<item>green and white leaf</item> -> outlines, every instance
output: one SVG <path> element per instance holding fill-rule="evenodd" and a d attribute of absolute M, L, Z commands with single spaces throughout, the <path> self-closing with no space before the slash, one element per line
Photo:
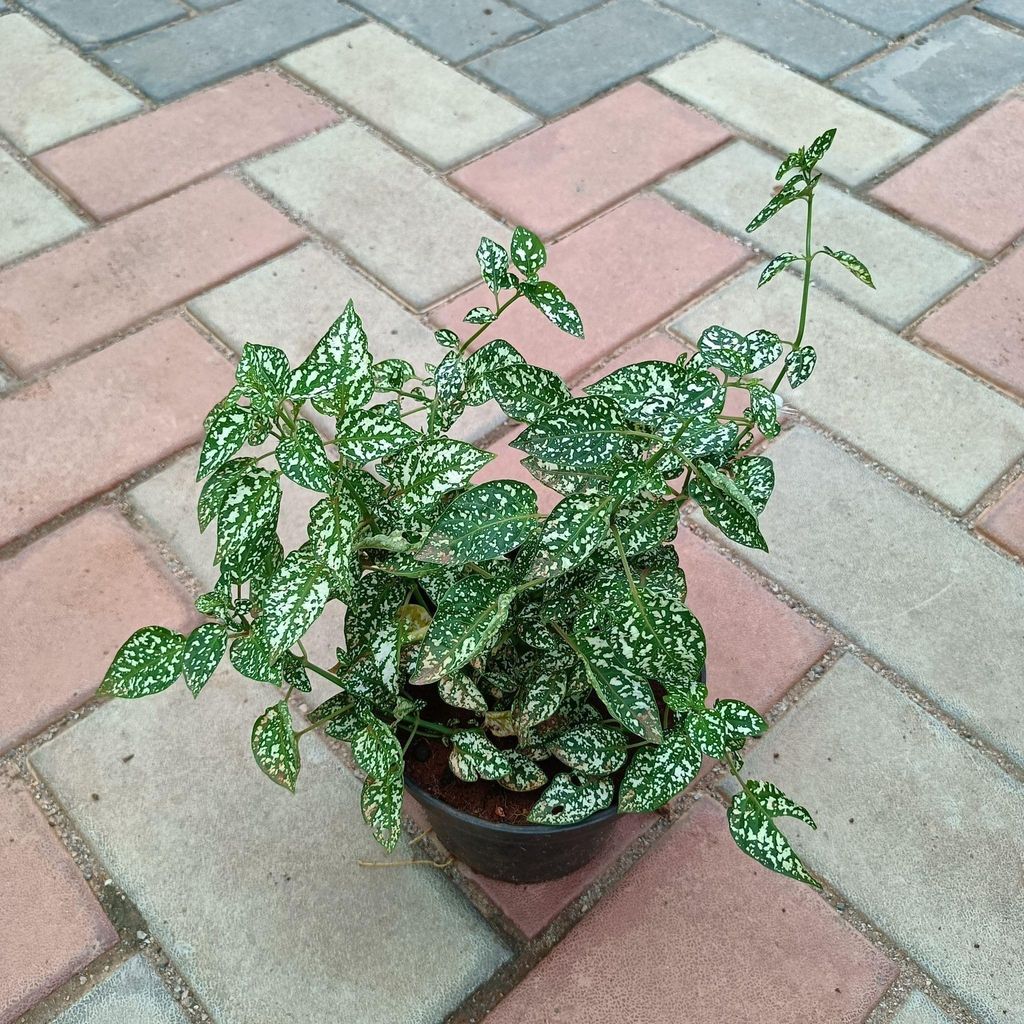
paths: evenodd
<path fill-rule="evenodd" d="M 236 372 L 236 391 L 248 397 L 252 404 L 252 408 L 268 417 L 273 417 L 281 400 L 286 397 L 291 372 L 287 356 L 281 349 L 271 346 L 245 343 Z"/>
<path fill-rule="evenodd" d="M 252 458 L 241 458 L 228 461 L 210 475 L 203 486 L 198 501 L 198 521 L 202 533 L 216 517 L 225 498 L 238 478 L 256 464 Z"/>
<path fill-rule="evenodd" d="M 249 635 L 239 637 L 232 641 L 229 650 L 229 659 L 233 667 L 241 674 L 247 678 L 280 686 L 283 680 L 283 672 L 279 663 L 273 663 L 271 648 L 257 630 Z"/>
<path fill-rule="evenodd" d="M 160 692 L 171 686 L 183 671 L 183 654 L 186 641 L 183 635 L 160 626 L 148 626 L 134 632 L 118 651 L 106 672 L 98 692 L 125 698 L 136 698 Z"/>
<path fill-rule="evenodd" d="M 734 699 L 720 699 L 715 702 L 713 712 L 725 726 L 728 736 L 731 749 L 739 749 L 747 738 L 755 738 L 764 734 L 768 727 L 767 721 L 753 708 L 741 701 Z"/>
<path fill-rule="evenodd" d="M 802 260 L 803 257 L 790 252 L 784 252 L 772 258 L 762 271 L 757 286 L 759 288 L 768 283 L 780 272 L 793 263 Z"/>
<path fill-rule="evenodd" d="M 323 443 L 315 427 L 307 420 L 301 418 L 296 421 L 294 432 L 280 441 L 275 453 L 278 464 L 285 476 L 305 488 L 325 493 L 332 489 L 335 476 L 335 467 L 326 454 Z"/>
<path fill-rule="evenodd" d="M 559 671 L 542 672 L 529 678 L 518 690 L 512 705 L 513 719 L 517 732 L 522 734 L 548 719 L 556 713 L 564 700 L 566 693 L 567 673 L 563 670 Z"/>
<path fill-rule="evenodd" d="M 621 813 L 646 813 L 658 809 L 686 788 L 698 775 L 702 761 L 700 752 L 693 744 L 682 728 L 677 727 L 666 733 L 660 745 L 642 747 L 636 752 L 620 784 L 619 793 L 619 809 Z"/>
<path fill-rule="evenodd" d="M 766 456 L 753 456 L 736 459 L 731 465 L 735 482 L 749 498 L 755 513 L 759 516 L 766 506 L 774 488 L 775 479 L 772 461 Z"/>
<path fill-rule="evenodd" d="M 484 306 L 471 308 L 463 318 L 464 322 L 476 325 L 485 325 L 494 322 L 497 318 L 494 311 Z"/>
<path fill-rule="evenodd" d="M 716 415 L 722 411 L 726 391 L 716 376 L 706 371 L 696 373 L 677 363 L 651 360 L 621 367 L 584 389 L 587 395 L 607 397 L 615 402 L 629 419 L 637 421 L 668 434 L 674 433 L 687 419 L 702 415 Z"/>
<path fill-rule="evenodd" d="M 236 454 L 247 442 L 252 413 L 248 407 L 243 408 L 226 399 L 216 404 L 204 420 L 205 438 L 200 454 L 196 479 L 200 480 L 219 468 Z"/>
<path fill-rule="evenodd" d="M 749 373 L 756 373 L 777 361 L 783 355 L 783 347 L 778 335 L 766 329 L 756 329 L 745 336 Z"/>
<path fill-rule="evenodd" d="M 473 475 L 494 458 L 492 453 L 481 451 L 469 443 L 445 437 L 425 439 L 395 453 L 380 463 L 379 471 L 398 493 L 395 504 L 401 511 L 426 510 L 433 506 L 449 491 L 464 486 Z"/>
<path fill-rule="evenodd" d="M 549 370 L 522 362 L 509 364 L 491 371 L 486 378 L 491 396 L 509 417 L 520 422 L 535 423 L 562 405 L 571 398 L 569 390 L 558 375 Z"/>
<path fill-rule="evenodd" d="M 310 509 L 307 530 L 308 543 L 305 547 L 311 555 L 329 569 L 332 575 L 332 588 L 339 593 L 347 593 L 353 584 L 352 563 L 353 540 L 360 521 L 360 512 L 354 500 L 346 493 L 337 491 L 318 502 Z"/>
<path fill-rule="evenodd" d="M 503 339 L 494 339 L 478 349 L 466 358 L 467 383 L 466 396 L 467 403 L 474 406 L 482 404 L 492 397 L 489 381 L 490 374 L 509 365 L 526 365 L 525 361 L 516 349 Z"/>
<path fill-rule="evenodd" d="M 389 402 L 368 408 L 354 410 L 337 424 L 337 431 L 334 443 L 342 456 L 361 466 L 384 457 L 418 440 L 422 436 L 402 420 L 396 407 Z"/>
<path fill-rule="evenodd" d="M 516 448 L 537 459 L 564 469 L 587 469 L 601 466 L 613 461 L 625 446 L 627 425 L 618 406 L 612 400 L 599 396 L 568 400 L 526 429 L 511 443 L 511 447 Z"/>
<path fill-rule="evenodd" d="M 584 330 L 580 314 L 575 306 L 556 285 L 546 280 L 535 283 L 525 282 L 522 287 L 523 294 L 532 305 L 543 313 L 548 320 L 561 330 L 580 339 L 584 339 Z"/>
<path fill-rule="evenodd" d="M 768 547 L 759 529 L 757 518 L 737 501 L 708 482 L 705 478 L 694 475 L 689 484 L 688 493 L 700 506 L 708 521 L 722 531 L 727 537 L 747 547 L 767 551 Z"/>
<path fill-rule="evenodd" d="M 194 629 L 186 640 L 183 651 L 183 671 L 186 683 L 193 696 L 197 696 L 213 674 L 223 657 L 227 647 L 227 628 L 219 623 L 204 623 Z"/>
<path fill-rule="evenodd" d="M 393 851 L 401 835 L 401 816 L 404 787 L 401 773 L 382 779 L 367 779 L 362 788 L 360 803 L 363 817 L 377 842 L 386 850 Z"/>
<path fill-rule="evenodd" d="M 442 676 L 438 681 L 438 694 L 445 703 L 451 706 L 486 715 L 488 709 L 487 701 L 474 682 L 467 675 L 460 673 L 449 676 Z"/>
<path fill-rule="evenodd" d="M 633 557 L 673 539 L 678 529 L 679 505 L 673 501 L 666 501 L 638 499 L 624 502 L 616 513 L 613 521 L 627 557 Z"/>
<path fill-rule="evenodd" d="M 805 345 L 800 348 L 792 350 L 788 355 L 785 363 L 788 381 L 791 387 L 797 388 L 807 380 L 813 371 L 816 361 L 816 351 L 811 345 Z"/>
<path fill-rule="evenodd" d="M 367 775 L 376 779 L 382 779 L 402 772 L 403 757 L 401 745 L 394 733 L 386 724 L 372 714 L 367 714 L 363 717 L 362 728 L 357 731 L 351 741 L 352 753 L 360 769 Z"/>
<path fill-rule="evenodd" d="M 765 438 L 775 438 L 781 429 L 778 420 L 778 416 L 782 403 L 779 397 L 762 384 L 756 381 L 751 381 L 748 386 L 750 398 L 748 413 Z"/>
<path fill-rule="evenodd" d="M 614 797 L 614 785 L 609 779 L 599 778 L 576 780 L 568 773 L 562 773 L 555 776 L 531 810 L 527 820 L 533 824 L 550 825 L 567 825 L 577 823 L 610 806 Z"/>
<path fill-rule="evenodd" d="M 537 551 L 529 570 L 530 574 L 537 577 L 550 578 L 565 572 L 584 562 L 607 535 L 609 530 L 609 517 L 615 502 L 613 498 L 599 494 L 570 494 L 562 499 L 549 514 L 539 537 Z"/>
<path fill-rule="evenodd" d="M 482 779 L 494 781 L 507 777 L 513 772 L 513 766 L 505 752 L 495 747 L 482 730 L 472 729 L 464 729 L 456 732 L 451 739 L 452 747 L 449 759 L 449 765 L 453 773 L 464 782 L 472 782 Z"/>
<path fill-rule="evenodd" d="M 509 773 L 497 780 L 503 787 L 516 792 L 526 792 L 541 788 L 547 783 L 548 779 L 547 775 L 534 760 L 515 750 L 510 750 L 504 752 L 511 769 Z"/>
<path fill-rule="evenodd" d="M 835 128 L 831 128 L 817 137 L 806 149 L 804 163 L 806 169 L 809 173 L 824 156 L 831 146 L 837 131 Z"/>
<path fill-rule="evenodd" d="M 567 730 L 558 735 L 549 746 L 551 753 L 576 772 L 586 775 L 606 775 L 615 772 L 626 762 L 626 737 L 620 730 L 606 725 L 596 724 L 585 724 Z"/>
<path fill-rule="evenodd" d="M 871 288 L 875 288 L 871 275 L 867 267 L 855 256 L 842 250 L 833 250 L 827 246 L 823 246 L 823 252 L 844 266 L 859 280 Z"/>
<path fill-rule="evenodd" d="M 801 197 L 805 194 L 807 183 L 802 174 L 797 174 L 788 180 L 746 227 L 748 233 L 754 232 L 783 208 Z"/>
<path fill-rule="evenodd" d="M 735 449 L 738 438 L 738 428 L 734 422 L 719 422 L 715 417 L 700 417 L 692 420 L 685 430 L 677 438 L 674 447 L 689 460 L 717 458 L 724 458 L 732 454 Z"/>
<path fill-rule="evenodd" d="M 482 237 L 476 252 L 476 256 L 480 269 L 483 281 L 493 293 L 497 294 L 506 284 L 509 262 L 509 255 L 503 247 L 489 238 Z"/>
<path fill-rule="evenodd" d="M 252 751 L 259 767 L 273 781 L 294 793 L 301 763 L 297 738 L 294 731 L 287 702 L 282 700 L 268 708 L 254 723 L 251 739 Z"/>
<path fill-rule="evenodd" d="M 510 251 L 512 262 L 527 277 L 537 274 L 547 262 L 546 249 L 537 235 L 522 226 L 515 228 L 512 237 Z"/>
<path fill-rule="evenodd" d="M 367 344 L 367 338 L 360 319 L 350 299 L 343 312 L 292 375 L 289 385 L 290 397 L 295 399 L 326 398 L 339 411 L 333 414 L 338 415 L 363 406 L 373 395 L 372 359 Z"/>
<path fill-rule="evenodd" d="M 448 348 L 458 347 L 462 341 L 456 333 L 448 329 L 442 329 L 434 332 L 434 337 L 436 342 L 443 347 Z"/>
<path fill-rule="evenodd" d="M 372 371 L 374 391 L 385 392 L 396 391 L 404 387 L 407 382 L 415 378 L 416 374 L 413 366 L 406 360 L 399 358 L 389 358 L 373 364 Z"/>
<path fill-rule="evenodd" d="M 270 535 L 275 534 L 281 497 L 277 476 L 262 467 L 250 464 L 227 484 L 217 515 L 217 548 L 215 562 L 221 562 L 231 554 L 243 560 L 248 555 L 265 549 Z"/>
<path fill-rule="evenodd" d="M 288 555 L 271 581 L 263 598 L 262 632 L 274 656 L 285 651 L 301 638 L 323 611 L 330 593 L 330 579 L 324 566 L 307 549 L 300 549 Z"/>

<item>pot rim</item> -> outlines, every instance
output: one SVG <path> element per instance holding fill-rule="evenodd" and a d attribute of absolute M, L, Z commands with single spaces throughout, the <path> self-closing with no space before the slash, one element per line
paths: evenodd
<path fill-rule="evenodd" d="M 463 823 L 472 824 L 502 834 L 521 836 L 540 836 L 555 833 L 562 834 L 581 830 L 617 817 L 619 813 L 617 802 L 605 809 L 597 812 L 580 822 L 565 825 L 511 824 L 495 822 L 469 814 L 454 807 L 424 790 L 406 774 L 404 778 L 405 786 L 419 803 L 433 805 Z"/>

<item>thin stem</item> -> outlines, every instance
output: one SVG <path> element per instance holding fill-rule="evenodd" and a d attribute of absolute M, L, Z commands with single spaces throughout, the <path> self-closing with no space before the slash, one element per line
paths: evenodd
<path fill-rule="evenodd" d="M 502 304 L 498 304 L 495 309 L 495 320 L 487 324 L 482 325 L 468 338 L 462 343 L 457 351 L 458 355 L 462 355 L 469 347 L 488 327 L 492 326 L 497 319 L 510 305 L 520 297 L 521 293 L 517 291 L 509 300 Z"/>

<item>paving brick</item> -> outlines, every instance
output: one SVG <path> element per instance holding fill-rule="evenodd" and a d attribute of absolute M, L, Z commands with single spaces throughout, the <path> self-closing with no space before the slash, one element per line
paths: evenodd
<path fill-rule="evenodd" d="M 207 181 L 138 211 L 49 252 L 0 273 L 0 354 L 22 376 L 77 352 L 296 244 L 305 234 L 238 181 L 222 178 Z"/>
<path fill-rule="evenodd" d="M 922 993 L 918 991 L 912 991 L 893 1019 L 892 1024 L 951 1024 L 951 1020 Z"/>
<path fill-rule="evenodd" d="M 769 4 L 752 4 L 743 0 L 665 0 L 666 5 L 750 45 L 767 52 L 792 67 L 820 79 L 829 78 L 882 48 L 885 41 L 875 34 L 814 7 L 792 0 L 774 0 Z"/>
<path fill-rule="evenodd" d="M 110 703 L 35 753 L 32 759 L 109 871 L 145 916 L 154 935 L 191 983 L 192 989 L 221 1024 L 299 1020 L 306 1024 L 332 1024 L 339 1020 L 438 1022 L 507 958 L 506 949 L 445 876 L 436 871 L 365 870 L 356 861 L 385 859 L 360 818 L 358 782 L 313 733 L 302 740 L 303 766 L 296 796 L 273 786 L 254 765 L 249 747 L 251 722 L 275 696 L 265 688 L 224 672 L 216 674 L 196 703 L 181 684 L 148 701 Z M 403 839 L 395 859 L 412 855 Z M 287 949 L 287 968 L 267 970 L 280 962 Z"/>
<path fill-rule="evenodd" d="M 925 137 L 729 39 L 720 39 L 657 70 L 651 77 L 664 87 L 785 153 L 808 143 L 827 127 L 838 128 L 837 142 L 820 164 L 822 170 L 850 185 L 861 184 L 916 150 L 927 141 Z"/>
<path fill-rule="evenodd" d="M 785 400 L 959 513 L 967 511 L 1024 452 L 1024 409 L 862 315 L 818 288 L 810 296 L 807 340 L 817 348 L 819 358 L 812 379 L 795 391 L 783 385 Z M 800 303 L 801 282 L 793 275 L 783 275 L 759 290 L 756 286 L 759 270 L 753 270 L 691 308 L 672 327 L 694 343 L 705 327 L 719 322 L 745 333 L 764 326 L 786 337 L 793 337 Z M 882 373 L 869 372 L 870 367 L 885 367 Z"/>
<path fill-rule="evenodd" d="M 157 622 L 181 630 L 196 618 L 187 594 L 171 580 L 156 556 L 115 511 L 99 508 L 36 542 L 0 566 L 0 599 L 7 610 L 5 629 L 5 667 L 0 670 L 0 751 L 19 744 L 92 696 L 117 649 L 135 629 Z M 55 627 L 59 629 L 61 644 L 51 643 Z"/>
<path fill-rule="evenodd" d="M 553 117 L 709 38 L 707 31 L 663 9 L 639 0 L 614 0 L 606 5 L 473 61 L 469 68 L 542 115 Z"/>
<path fill-rule="evenodd" d="M 132 113 L 141 108 L 141 101 L 108 78 L 25 17 L 15 14 L 0 21 L 0 51 L 5 55 L 0 67 L 0 129 L 22 152 L 33 153 Z"/>
<path fill-rule="evenodd" d="M 547 22 L 558 21 L 583 12 L 597 5 L 602 0 L 517 0 L 518 6 L 540 20 Z"/>
<path fill-rule="evenodd" d="M 554 236 L 728 140 L 729 133 L 707 118 L 642 83 L 632 83 L 567 116 L 460 169 L 451 177 L 461 188 L 499 212 L 512 223 L 523 224 L 546 237 Z"/>
<path fill-rule="evenodd" d="M 822 183 L 817 189 L 814 216 L 814 238 L 816 245 L 825 244 L 857 254 L 870 268 L 877 290 L 868 289 L 842 266 L 824 258 L 815 261 L 814 277 L 870 315 L 899 330 L 966 278 L 976 262 L 945 244 L 849 195 Z M 659 190 L 726 230 L 743 236 L 745 226 L 770 196 L 778 160 L 739 140 L 666 180 Z M 804 204 L 790 204 L 749 238 L 770 255 L 799 247 L 804 233 Z"/>
<path fill-rule="evenodd" d="M 1024 395 L 1024 349 L 1019 342 L 1024 322 L 1024 250 L 1016 250 L 995 267 L 970 284 L 945 305 L 931 313 L 919 326 L 918 335 L 928 345 L 1018 395 Z"/>
<path fill-rule="evenodd" d="M 482 234 L 501 239 L 507 229 L 421 168 L 355 123 L 345 123 L 247 165 L 247 173 L 417 309 L 424 308 L 475 278 L 479 272 L 474 255 Z"/>
<path fill-rule="evenodd" d="M 377 127 L 438 168 L 448 168 L 537 124 L 532 116 L 381 25 L 370 23 L 293 53 L 282 61 L 283 66 Z"/>
<path fill-rule="evenodd" d="M 103 50 L 98 56 L 112 69 L 130 80 L 149 96 L 160 101 L 172 99 L 271 60 L 295 48 L 356 23 L 361 17 L 347 5 L 337 0 L 238 0 L 201 16 L 172 24 Z"/>
<path fill-rule="evenodd" d="M 1009 1020 L 1024 1003 L 1024 975 L 1017 969 L 1024 954 L 1024 906 L 1019 899 L 1019 867 L 1024 851 L 1024 787 L 849 654 L 827 673 L 791 713 L 774 726 L 746 760 L 749 777 L 768 777 L 814 813 L 819 827 L 816 833 L 797 825 L 787 830 L 796 848 L 815 869 L 980 1018 L 986 1021 Z"/>
<path fill-rule="evenodd" d="M 978 10 L 1024 29 L 1024 14 L 1016 0 L 986 0 L 978 5 Z"/>
<path fill-rule="evenodd" d="M 185 8 L 172 0 L 24 0 L 23 6 L 84 49 L 88 49 L 149 30 L 185 16 Z"/>
<path fill-rule="evenodd" d="M 894 976 L 894 967 L 811 890 L 769 873 L 739 852 L 732 843 L 722 810 L 712 800 L 702 799 L 632 870 L 487 1018 L 497 1024 L 595 1024 L 611 1020 L 670 1020 L 677 1024 L 755 1020 L 786 1024 L 812 1020 L 848 1024 L 863 1021 Z M 757 970 L 737 969 L 737 965 L 756 963 Z"/>
<path fill-rule="evenodd" d="M 427 49 L 452 62 L 461 62 L 473 56 L 502 45 L 519 36 L 536 28 L 538 23 L 500 0 L 434 0 L 429 4 L 411 4 L 406 0 L 361 0 L 361 6 L 377 18 L 416 40 Z"/>
<path fill-rule="evenodd" d="M 338 121 L 337 114 L 276 74 L 257 72 L 38 155 L 35 162 L 92 214 L 102 220 L 121 214 L 197 181 L 234 163 Z"/>
<path fill-rule="evenodd" d="M 538 311 L 521 301 L 482 335 L 481 343 L 493 336 L 507 338 L 532 362 L 554 369 L 570 381 L 631 338 L 640 335 L 739 266 L 747 256 L 746 250 L 654 196 L 638 196 L 551 245 L 546 272 L 578 307 L 587 337 L 583 342 L 552 327 Z M 488 302 L 489 294 L 483 285 L 441 306 L 433 315 L 438 324 L 464 332 L 463 316 L 473 306 Z"/>
<path fill-rule="evenodd" d="M 999 500 L 982 514 L 977 521 L 976 528 L 1016 555 L 1024 558 L 1024 478 L 1017 480 L 1003 495 Z"/>
<path fill-rule="evenodd" d="M 1024 65 L 1024 40 L 1018 35 L 968 16 L 961 16 L 928 32 L 923 42 L 905 45 L 885 55 L 877 61 L 842 76 L 835 84 L 837 88 L 930 134 L 941 133 L 1020 82 Z"/>
<path fill-rule="evenodd" d="M 0 979 L 0 1024 L 9 1024 L 117 942 L 117 936 L 71 859 L 26 791 L 0 784 L 0 932 L 4 937 L 4 959 Z"/>
<path fill-rule="evenodd" d="M 899 4 L 888 0 L 812 0 L 815 4 L 849 20 L 860 24 L 889 38 L 895 39 L 921 28 L 956 7 L 960 6 L 959 0 L 900 0 Z"/>
<path fill-rule="evenodd" d="M 118 1021 L 134 1024 L 187 1024 L 187 1018 L 162 982 L 156 972 L 141 955 L 135 955 L 55 1019 L 54 1024 L 113 1024 Z"/>
<path fill-rule="evenodd" d="M 799 426 L 771 445 L 776 471 L 776 492 L 760 520 L 772 554 L 741 549 L 740 554 L 776 580 L 981 737 L 1024 764 L 1024 702 L 1013 671 L 1021 645 L 1024 616 L 1024 571 L 815 433 Z"/>
<path fill-rule="evenodd" d="M 0 507 L 0 544 L 82 502 L 111 488 L 133 474 L 201 438 L 203 416 L 230 388 L 233 378 L 229 364 L 183 320 L 171 319 L 157 324 L 33 384 L 0 401 L 0 451 L 22 452 L 27 438 L 37 439 L 31 459 L 9 460 Z"/>
<path fill-rule="evenodd" d="M 985 113 L 873 190 L 874 196 L 916 222 L 922 223 L 966 248 L 988 257 L 994 256 L 1024 231 L 1024 183 L 1015 175 L 1008 175 L 1005 168 L 1019 165 L 1024 158 L 1024 100 L 1012 97 Z"/>
<path fill-rule="evenodd" d="M 0 264 L 14 260 L 61 240 L 78 231 L 83 225 L 83 221 L 10 155 L 0 149 Z"/>

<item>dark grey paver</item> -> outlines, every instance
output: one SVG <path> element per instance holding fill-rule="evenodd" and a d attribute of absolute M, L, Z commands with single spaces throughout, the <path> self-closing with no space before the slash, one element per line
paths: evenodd
<path fill-rule="evenodd" d="M 665 4 L 751 46 L 768 53 L 796 69 L 818 78 L 829 78 L 883 47 L 884 39 L 858 25 L 836 18 L 823 10 L 792 0 L 662 0 Z"/>
<path fill-rule="evenodd" d="M 429 50 L 451 61 L 460 62 L 499 46 L 537 28 L 537 22 L 499 0 L 359 0 L 359 6 L 376 17 L 416 40 Z"/>
<path fill-rule="evenodd" d="M 84 48 L 90 48 L 138 34 L 184 17 L 187 10 L 173 0 L 24 0 L 24 7 Z"/>
<path fill-rule="evenodd" d="M 182 22 L 178 22 L 100 52 L 101 59 L 156 100 L 172 99 L 275 58 L 290 50 L 356 23 L 361 17 L 348 6 L 335 0 L 237 0 L 237 2 Z"/>
<path fill-rule="evenodd" d="M 60 1015 L 53 1024 L 154 1024 L 188 1024 L 187 1018 L 160 980 L 155 971 L 141 955 L 136 955 L 116 970 Z"/>
<path fill-rule="evenodd" d="M 689 49 L 708 38 L 710 33 L 689 21 L 640 0 L 614 0 L 610 4 L 480 58 L 467 67 L 543 115 L 556 115 L 623 81 Z"/>
<path fill-rule="evenodd" d="M 921 28 L 961 4 L 961 0 L 812 0 L 815 4 L 893 39 Z"/>
<path fill-rule="evenodd" d="M 942 132 L 1024 79 L 1024 37 L 969 16 L 961 16 L 917 38 L 874 62 L 839 78 L 836 86 L 843 92 L 932 134 Z"/>
<path fill-rule="evenodd" d="M 1019 0 L 986 0 L 978 6 L 978 10 L 995 17 L 1024 28 L 1024 4 Z"/>

